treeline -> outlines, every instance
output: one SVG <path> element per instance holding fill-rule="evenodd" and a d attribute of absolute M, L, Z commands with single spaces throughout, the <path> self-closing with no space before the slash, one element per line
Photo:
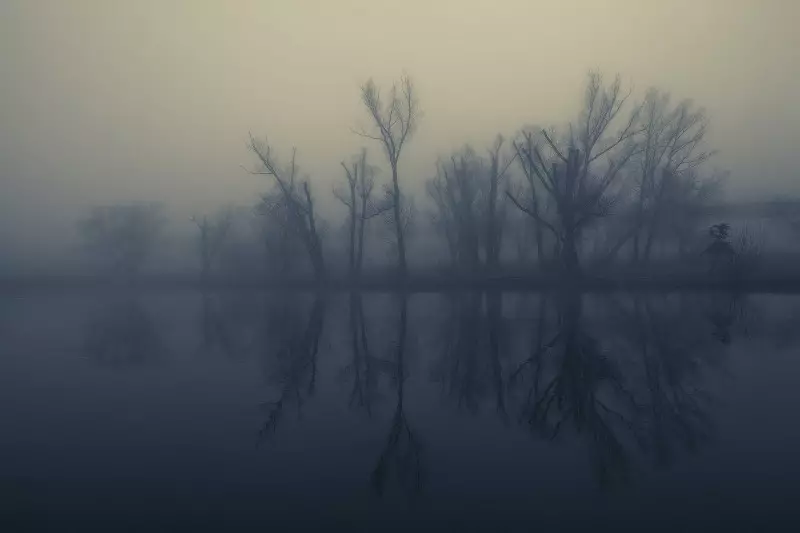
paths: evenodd
<path fill-rule="evenodd" d="M 609 82 L 598 72 L 588 74 L 580 113 L 561 127 L 524 127 L 508 139 L 501 135 L 485 150 L 467 145 L 440 159 L 426 183 L 427 206 L 419 212 L 415 206 L 410 178 L 403 170 L 407 149 L 422 119 L 416 88 L 406 75 L 384 92 L 370 79 L 361 88 L 361 102 L 370 127 L 354 131 L 381 154 L 371 159 L 366 148 L 341 163 L 341 181 L 332 194 L 345 207 L 344 242 L 328 240 L 329 225 L 320 214 L 319 203 L 324 200 L 319 183 L 300 173 L 296 148 L 282 161 L 269 139 L 250 136 L 248 145 L 256 165 L 248 172 L 266 177 L 269 188 L 250 212 L 266 261 L 262 269 L 275 280 L 308 272 L 307 279 L 322 283 L 338 278 L 356 283 L 367 275 L 363 265 L 370 254 L 391 253 L 393 267 L 379 275 L 400 282 L 409 278 L 411 228 L 426 229 L 413 234 L 433 236 L 433 250 L 446 261 L 442 274 L 463 279 L 488 279 L 510 275 L 564 276 L 571 279 L 621 270 L 645 273 L 666 262 L 692 264 L 703 274 L 743 277 L 755 269 L 760 250 L 758 241 L 750 233 L 731 234 L 728 222 L 707 220 L 705 208 L 720 198 L 724 175 L 707 167 L 715 152 L 705 144 L 709 121 L 705 111 L 688 100 L 674 101 L 666 92 L 652 88 L 638 101 L 617 76 Z M 163 208 L 155 204 L 100 207 L 79 223 L 82 237 L 113 271 L 134 277 L 151 253 L 164 220 Z M 197 217 L 197 251 L 203 280 L 212 277 L 231 229 L 233 213 Z M 346 268 L 331 265 L 330 249 L 344 250 Z M 390 172 L 382 184 L 376 178 L 381 165 Z M 372 251 L 370 245 L 386 243 L 382 251 Z M 383 232 L 384 243 L 368 236 Z"/>

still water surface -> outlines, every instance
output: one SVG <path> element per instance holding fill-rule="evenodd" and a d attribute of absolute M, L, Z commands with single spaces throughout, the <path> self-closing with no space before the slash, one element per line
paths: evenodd
<path fill-rule="evenodd" d="M 633 531 L 799 530 L 800 522 L 800 296 L 711 293 L 563 294 L 550 293 L 338 294 L 163 291 L 135 293 L 76 292 L 0 294 L 0 531 L 70 531 L 91 528 L 108 531 L 344 530 L 567 531 L 610 526 Z"/>

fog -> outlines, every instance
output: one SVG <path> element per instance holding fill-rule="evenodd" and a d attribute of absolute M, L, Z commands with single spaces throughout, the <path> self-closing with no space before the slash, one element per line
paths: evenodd
<path fill-rule="evenodd" d="M 794 22 L 800 15 L 800 5 L 793 1 L 535 1 L 285 1 L 53 1 L 4 0 L 0 5 L 0 237 L 5 263 L 37 264 L 75 254 L 75 221 L 91 205 L 144 200 L 165 202 L 171 222 L 189 227 L 188 216 L 206 213 L 226 204 L 252 205 L 270 185 L 265 177 L 248 175 L 240 166 L 253 166 L 253 156 L 246 148 L 249 133 L 267 136 L 285 160 L 296 146 L 300 165 L 312 178 L 325 212 L 344 218 L 344 211 L 329 198 L 332 187 L 343 179 L 340 162 L 368 145 L 377 160 L 378 149 L 350 131 L 369 122 L 360 100 L 360 85 L 371 76 L 383 87 L 405 72 L 413 77 L 424 116 L 401 164 L 404 182 L 417 197 L 424 197 L 423 181 L 435 173 L 435 160 L 468 141 L 482 150 L 499 133 L 511 136 L 526 124 L 564 123 L 578 112 L 587 71 L 594 68 L 634 85 L 636 97 L 653 85 L 705 107 L 710 118 L 709 144 L 720 151 L 711 164 L 731 171 L 727 197 L 750 198 L 797 194 L 795 153 L 800 142 L 800 78 Z M 388 177 L 387 165 L 381 160 L 381 180 Z"/>

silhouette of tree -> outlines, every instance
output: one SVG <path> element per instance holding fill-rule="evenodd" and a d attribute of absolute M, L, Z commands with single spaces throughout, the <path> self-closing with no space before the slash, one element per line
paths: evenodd
<path fill-rule="evenodd" d="M 386 442 L 371 475 L 371 484 L 374 491 L 380 496 L 384 493 L 388 479 L 393 472 L 403 490 L 412 495 L 419 493 L 422 489 L 424 481 L 423 448 L 410 426 L 404 410 L 406 372 L 405 354 L 407 337 L 407 297 L 404 293 L 401 297 L 394 363 L 393 377 L 397 395 L 397 403 Z"/>
<path fill-rule="evenodd" d="M 108 267 L 112 273 L 131 279 L 137 275 L 153 252 L 159 236 L 165 223 L 163 205 L 151 203 L 152 204 L 121 204 L 96 207 L 91 210 L 88 216 L 78 222 L 78 229 L 90 251 Z"/>
<path fill-rule="evenodd" d="M 375 202 L 371 199 L 374 186 L 374 177 L 376 169 L 367 163 L 367 153 L 365 148 L 349 168 L 344 162 L 341 163 L 346 175 L 348 188 L 346 193 L 337 188 L 334 189 L 334 194 L 348 209 L 348 256 L 349 274 L 352 279 L 359 278 L 362 268 L 365 246 L 365 227 L 368 220 L 382 214 L 392 208 L 392 201 Z M 388 196 L 385 200 L 389 200 Z"/>
<path fill-rule="evenodd" d="M 702 253 L 710 258 L 710 273 L 713 275 L 724 275 L 729 273 L 728 267 L 733 263 L 736 253 L 729 241 L 729 235 L 730 225 L 727 223 L 719 223 L 709 227 L 709 235 L 712 241 Z"/>
<path fill-rule="evenodd" d="M 316 295 L 307 320 L 303 326 L 301 315 L 282 304 L 275 308 L 267 307 L 266 322 L 262 331 L 262 359 L 271 369 L 267 377 L 269 381 L 274 383 L 280 388 L 277 399 L 265 402 L 261 405 L 266 411 L 266 419 L 259 433 L 259 441 L 263 441 L 273 434 L 282 420 L 288 405 L 294 405 L 300 411 L 307 398 L 314 396 L 316 381 L 317 356 L 325 318 L 325 299 L 320 295 Z"/>
<path fill-rule="evenodd" d="M 612 357 L 588 331 L 584 324 L 582 295 L 575 291 L 558 295 L 558 314 L 555 333 L 542 335 L 540 328 L 534 352 L 513 374 L 509 385 L 518 389 L 527 382 L 526 391 L 521 397 L 520 418 L 530 429 L 547 438 L 554 439 L 569 429 L 586 441 L 597 481 L 603 486 L 628 481 L 631 465 L 629 453 L 624 444 L 622 431 L 631 432 L 635 428 L 631 412 L 635 412 L 635 400 L 625 385 L 622 373 Z M 524 374 L 534 374 L 527 380 L 523 379 Z"/>
<path fill-rule="evenodd" d="M 214 217 L 209 217 L 205 214 L 200 220 L 192 216 L 192 221 L 196 224 L 200 232 L 198 245 L 201 262 L 201 279 L 206 282 L 211 271 L 213 263 L 219 254 L 226 238 L 232 222 L 232 212 L 229 210 L 223 210 Z"/>
<path fill-rule="evenodd" d="M 279 165 L 268 142 L 257 140 L 250 134 L 249 148 L 258 158 L 261 164 L 261 168 L 249 173 L 265 175 L 273 177 L 277 188 L 274 196 L 265 198 L 265 202 L 279 198 L 279 208 L 285 210 L 286 230 L 299 237 L 305 248 L 318 281 L 324 280 L 326 276 L 326 269 L 313 197 L 308 179 L 300 180 L 297 175 L 299 170 L 296 161 L 296 148 L 293 152 L 290 165 L 286 169 L 282 169 Z"/>
<path fill-rule="evenodd" d="M 378 380 L 381 374 L 387 372 L 391 373 L 393 369 L 391 363 L 373 356 L 371 351 L 367 329 L 366 318 L 364 313 L 362 297 L 360 293 L 351 290 L 349 300 L 349 329 L 352 355 L 351 363 L 344 368 L 344 375 L 352 378 L 353 382 L 349 403 L 351 408 L 364 409 L 368 416 L 372 416 L 372 409 L 379 397 L 378 386 Z"/>
<path fill-rule="evenodd" d="M 407 216 L 399 183 L 398 170 L 399 160 L 406 142 L 415 132 L 420 115 L 419 107 L 413 82 L 408 76 L 403 75 L 398 83 L 391 86 L 388 101 L 384 102 L 379 89 L 371 78 L 361 88 L 361 99 L 373 123 L 373 134 L 363 129 L 355 133 L 361 136 L 378 141 L 382 146 L 392 173 L 391 188 L 386 192 L 392 203 L 393 219 L 398 255 L 400 277 L 405 277 L 407 273 L 405 230 Z"/>
<path fill-rule="evenodd" d="M 513 157 L 504 159 L 501 152 L 505 140 L 499 135 L 488 154 L 488 161 L 481 157 L 468 145 L 450 157 L 450 162 L 440 162 L 437 168 L 437 176 L 429 180 L 426 185 L 429 196 L 433 199 L 436 209 L 432 220 L 443 234 L 447 243 L 453 269 L 467 275 L 475 275 L 482 271 L 489 274 L 494 273 L 498 267 L 504 234 L 506 213 L 504 197 L 501 193 L 505 178 Z"/>
<path fill-rule="evenodd" d="M 636 157 L 635 192 L 635 227 L 633 237 L 633 258 L 635 262 L 649 262 L 655 239 L 667 229 L 670 221 L 676 217 L 675 208 L 685 203 L 702 198 L 709 184 L 704 184 L 697 176 L 697 168 L 709 159 L 714 153 L 704 149 L 704 140 L 708 125 L 708 119 L 703 109 L 696 109 L 690 100 L 684 100 L 672 108 L 669 94 L 652 88 L 647 94 L 642 107 L 642 132 L 639 139 L 641 148 Z M 645 244 L 641 250 L 642 238 Z"/>
<path fill-rule="evenodd" d="M 561 143 L 543 128 L 535 138 L 532 132 L 522 132 L 523 140 L 515 144 L 521 168 L 527 179 L 532 203 L 528 206 L 510 191 L 506 194 L 516 206 L 554 236 L 561 265 L 567 275 L 574 276 L 580 273 L 579 246 L 584 231 L 598 219 L 607 216 L 618 199 L 618 192 L 614 188 L 620 173 L 638 149 L 635 137 L 639 131 L 640 106 L 635 106 L 615 133 L 610 132 L 621 116 L 631 92 L 623 93 L 619 75 L 610 85 L 604 85 L 602 76 L 596 72 L 590 72 L 588 79 L 581 116 L 569 126 L 569 134 Z M 548 220 L 541 211 L 538 190 L 554 206 L 555 214 Z"/>

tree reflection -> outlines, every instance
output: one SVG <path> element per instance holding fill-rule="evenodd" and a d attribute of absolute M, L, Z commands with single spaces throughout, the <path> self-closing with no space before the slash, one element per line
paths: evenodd
<path fill-rule="evenodd" d="M 621 432 L 634 429 L 635 400 L 625 384 L 624 377 L 613 356 L 585 326 L 584 295 L 574 292 L 557 295 L 557 314 L 554 333 L 547 333 L 547 311 L 538 317 L 533 354 L 515 370 L 512 386 L 529 383 L 519 402 L 519 420 L 537 433 L 552 440 L 569 429 L 586 442 L 597 480 L 603 485 L 626 481 L 630 470 L 630 463 Z"/>
<path fill-rule="evenodd" d="M 422 489 L 424 478 L 423 474 L 422 447 L 410 426 L 405 412 L 406 354 L 408 311 L 408 300 L 405 294 L 401 298 L 393 361 L 394 365 L 392 376 L 397 396 L 397 401 L 388 436 L 371 476 L 371 485 L 376 494 L 380 496 L 384 494 L 388 480 L 393 475 L 404 492 L 411 495 L 418 494 Z"/>
<path fill-rule="evenodd" d="M 265 307 L 264 326 L 261 332 L 261 354 L 268 382 L 275 385 L 278 390 L 277 398 L 262 404 L 266 412 L 266 419 L 259 432 L 260 441 L 272 435 L 282 420 L 288 406 L 293 405 L 300 412 L 305 401 L 314 395 L 316 382 L 317 356 L 325 318 L 325 298 L 321 295 L 317 294 L 305 321 L 301 309 L 301 303 L 294 298 L 290 300 L 281 298 L 276 301 L 269 300 Z"/>
<path fill-rule="evenodd" d="M 532 305 L 509 305 L 510 319 L 504 316 L 504 295 L 497 291 L 456 293 L 448 296 L 445 320 L 433 324 L 431 376 L 457 408 L 474 413 L 489 405 L 503 421 L 513 420 L 536 437 L 549 440 L 570 439 L 580 442 L 587 452 L 595 478 L 601 488 L 627 484 L 643 462 L 667 467 L 682 453 L 698 449 L 713 436 L 712 399 L 706 378 L 724 363 L 728 345 L 758 320 L 746 297 L 716 293 L 694 294 L 630 294 L 588 295 L 573 291 L 546 293 L 527 299 Z M 343 371 L 347 381 L 347 406 L 372 418 L 386 376 L 396 399 L 389 429 L 370 477 L 372 491 L 381 496 L 395 483 L 410 496 L 422 490 L 424 475 L 423 448 L 407 416 L 409 363 L 409 298 L 405 295 L 399 298 L 395 326 L 386 358 L 374 354 L 384 352 L 380 335 L 370 336 L 362 294 L 350 292 L 347 326 L 348 355 Z M 318 294 L 309 308 L 296 296 L 268 300 L 258 342 L 269 382 L 277 387 L 276 398 L 264 404 L 268 414 L 259 435 L 263 438 L 275 431 L 290 405 L 300 411 L 304 402 L 314 394 L 317 356 L 325 315 L 325 299 Z"/>
<path fill-rule="evenodd" d="M 379 397 L 378 383 L 381 372 L 393 371 L 393 365 L 372 355 L 362 297 L 360 293 L 353 291 L 349 294 L 349 332 L 350 348 L 352 352 L 352 360 L 344 369 L 344 374 L 348 379 L 352 379 L 352 387 L 349 398 L 349 404 L 351 408 L 362 410 L 371 416 L 374 405 Z"/>
<path fill-rule="evenodd" d="M 502 293 L 495 291 L 485 293 L 479 292 L 467 292 L 450 294 L 447 303 L 450 312 L 439 328 L 435 351 L 440 354 L 432 366 L 432 378 L 441 384 L 446 395 L 455 400 L 457 406 L 475 414 L 488 397 L 493 397 L 496 411 L 505 417 L 505 381 L 501 360 L 501 345 L 505 343 L 502 310 Z"/>

